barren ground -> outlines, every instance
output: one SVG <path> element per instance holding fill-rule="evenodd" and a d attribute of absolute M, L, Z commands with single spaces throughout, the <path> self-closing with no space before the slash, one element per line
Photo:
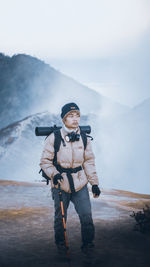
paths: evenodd
<path fill-rule="evenodd" d="M 133 230 L 135 223 L 134 219 L 129 216 L 133 210 L 137 211 L 142 208 L 145 204 L 150 204 L 150 195 L 144 195 L 118 190 L 103 190 L 99 199 L 93 199 L 91 195 L 93 218 L 96 232 L 95 235 L 95 250 L 92 260 L 87 260 L 80 250 L 81 241 L 80 232 L 80 225 L 79 220 L 71 202 L 68 212 L 67 231 L 70 249 L 70 264 L 66 259 L 58 256 L 54 242 L 53 219 L 54 211 L 50 188 L 43 183 L 29 183 L 6 181 L 0 180 L 0 193 L 1 197 L 0 206 L 0 266 L 38 267 L 59 266 L 79 266 L 124 267 L 150 267 L 150 255 L 149 251 L 150 245 L 150 234 L 142 234 L 141 232 Z"/>

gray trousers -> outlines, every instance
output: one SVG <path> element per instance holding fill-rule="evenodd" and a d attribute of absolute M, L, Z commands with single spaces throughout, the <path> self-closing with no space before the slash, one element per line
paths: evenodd
<path fill-rule="evenodd" d="M 75 209 L 79 217 L 81 225 L 81 235 L 83 244 L 86 244 L 93 241 L 95 232 L 95 229 L 93 223 L 91 209 L 91 205 L 87 185 L 85 185 L 82 189 L 77 192 L 73 193 L 68 193 L 62 190 L 63 205 L 64 207 L 65 221 L 67 221 L 67 210 L 69 206 L 71 200 L 74 205 Z M 55 213 L 54 222 L 55 240 L 55 244 L 64 243 L 64 233 L 62 219 L 60 203 L 58 192 L 58 189 L 54 188 L 52 188 L 52 196 L 54 200 Z"/>

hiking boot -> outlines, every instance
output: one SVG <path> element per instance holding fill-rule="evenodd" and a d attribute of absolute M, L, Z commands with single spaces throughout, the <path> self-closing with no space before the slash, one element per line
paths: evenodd
<path fill-rule="evenodd" d="M 92 253 L 94 250 L 94 248 L 95 246 L 93 242 L 91 242 L 89 243 L 84 244 L 84 242 L 81 247 L 81 251 L 86 254 Z"/>

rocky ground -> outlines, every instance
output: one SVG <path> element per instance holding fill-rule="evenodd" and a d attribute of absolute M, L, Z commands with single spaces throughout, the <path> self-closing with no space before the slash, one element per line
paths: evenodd
<path fill-rule="evenodd" d="M 150 205 L 150 195 L 144 195 L 118 190 L 102 190 L 101 198 L 95 199 L 91 197 L 94 225 L 95 223 L 95 250 L 91 258 L 85 257 L 80 250 L 81 241 L 80 232 L 80 225 L 78 217 L 71 202 L 68 212 L 67 229 L 70 251 L 70 262 L 64 257 L 59 257 L 54 242 L 53 219 L 54 211 L 50 188 L 43 183 L 29 183 L 6 181 L 0 180 L 0 193 L 1 197 L 0 206 L 0 266 L 39 267 L 43 266 L 47 267 L 70 266 L 77 266 L 126 267 L 150 267 L 150 255 L 149 251 L 150 245 L 150 233 L 144 234 L 138 231 L 134 231 L 135 221 L 130 215 L 133 210 L 137 211 L 143 208 L 145 204 Z"/>

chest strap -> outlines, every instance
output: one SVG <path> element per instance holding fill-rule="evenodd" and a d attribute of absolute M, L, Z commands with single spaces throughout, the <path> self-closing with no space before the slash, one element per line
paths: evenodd
<path fill-rule="evenodd" d="M 82 166 L 81 166 L 74 168 L 64 168 L 59 165 L 57 165 L 56 168 L 61 174 L 64 172 L 67 174 L 68 181 L 70 186 L 71 193 L 74 193 L 75 191 L 75 189 L 72 175 L 70 174 L 75 173 L 76 173 L 81 170 L 82 170 Z"/>

